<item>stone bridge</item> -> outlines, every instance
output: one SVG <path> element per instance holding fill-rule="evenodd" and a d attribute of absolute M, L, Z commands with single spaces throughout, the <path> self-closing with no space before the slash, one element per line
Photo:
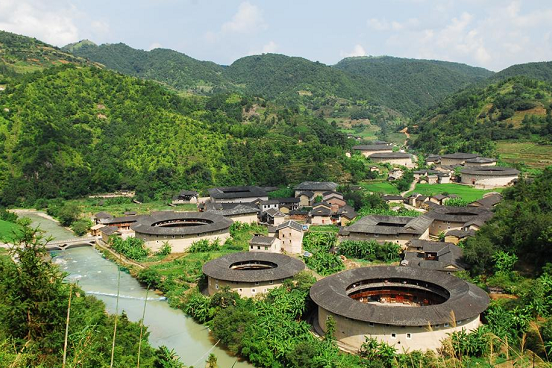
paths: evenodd
<path fill-rule="evenodd" d="M 52 241 L 47 244 L 46 247 L 47 250 L 64 250 L 77 247 L 86 246 L 95 246 L 96 240 L 100 237 L 83 237 L 81 238 L 73 238 L 64 240 Z"/>

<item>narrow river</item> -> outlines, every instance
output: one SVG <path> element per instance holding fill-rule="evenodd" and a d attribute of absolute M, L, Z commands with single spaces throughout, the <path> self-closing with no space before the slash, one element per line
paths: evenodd
<path fill-rule="evenodd" d="M 192 319 L 187 317 L 179 310 L 172 309 L 164 299 L 150 292 L 147 297 L 146 310 L 144 322 L 150 332 L 149 341 L 155 347 L 162 345 L 174 350 L 181 358 L 182 362 L 189 366 L 202 367 L 210 352 L 217 356 L 219 367 L 224 368 L 244 368 L 253 366 L 245 362 L 240 362 L 218 347 L 214 347 L 205 326 L 195 323 Z M 95 296 L 105 302 L 108 313 L 115 313 L 117 301 L 118 268 L 116 264 L 105 259 L 93 247 L 81 247 L 53 253 L 53 261 L 64 271 L 69 274 L 68 279 L 78 284 L 87 294 Z M 126 273 L 120 272 L 120 283 L 119 312 L 125 311 L 131 321 L 139 321 L 142 315 L 147 291 L 136 280 Z M 38 225 L 50 235 L 59 240 L 74 237 L 72 233 L 50 220 L 42 217 L 32 212 L 19 212 L 20 216 L 30 217 L 34 226 Z"/>

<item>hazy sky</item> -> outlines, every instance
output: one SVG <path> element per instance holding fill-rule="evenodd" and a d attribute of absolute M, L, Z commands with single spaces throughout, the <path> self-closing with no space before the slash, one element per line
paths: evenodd
<path fill-rule="evenodd" d="M 302 57 L 329 64 L 335 63 L 346 56 L 379 55 L 447 60 L 499 70 L 516 63 L 552 60 L 552 0 L 546 0 L 331 0 L 264 0 L 92 0 L 0 0 L 0 29 L 35 37 L 52 44 L 60 46 L 86 38 L 99 44 L 123 42 L 133 47 L 147 50 L 157 47 L 171 48 L 202 60 L 211 60 L 221 64 L 228 64 L 245 55 L 273 52 Z"/>

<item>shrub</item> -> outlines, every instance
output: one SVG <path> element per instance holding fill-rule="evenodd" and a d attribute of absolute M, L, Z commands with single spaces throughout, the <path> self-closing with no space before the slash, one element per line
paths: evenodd
<path fill-rule="evenodd" d="M 81 236 L 85 235 L 90 229 L 92 225 L 92 222 L 88 219 L 79 219 L 73 223 L 71 227 L 73 231 L 76 235 Z"/>

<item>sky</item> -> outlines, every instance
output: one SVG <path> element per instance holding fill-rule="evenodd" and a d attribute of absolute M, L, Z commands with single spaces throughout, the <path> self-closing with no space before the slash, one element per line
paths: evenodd
<path fill-rule="evenodd" d="M 387 55 L 402 57 L 456 61 L 497 71 L 514 64 L 552 60 L 552 0 L 340 0 L 244 0 L 0 0 L 0 29 L 33 37 L 60 47 L 86 38 L 98 44 L 123 42 L 132 47 L 147 50 L 160 47 L 173 49 L 200 60 L 209 60 L 226 66 L 242 56 L 265 53 L 278 53 L 301 57 L 331 65 L 348 56 Z"/>

